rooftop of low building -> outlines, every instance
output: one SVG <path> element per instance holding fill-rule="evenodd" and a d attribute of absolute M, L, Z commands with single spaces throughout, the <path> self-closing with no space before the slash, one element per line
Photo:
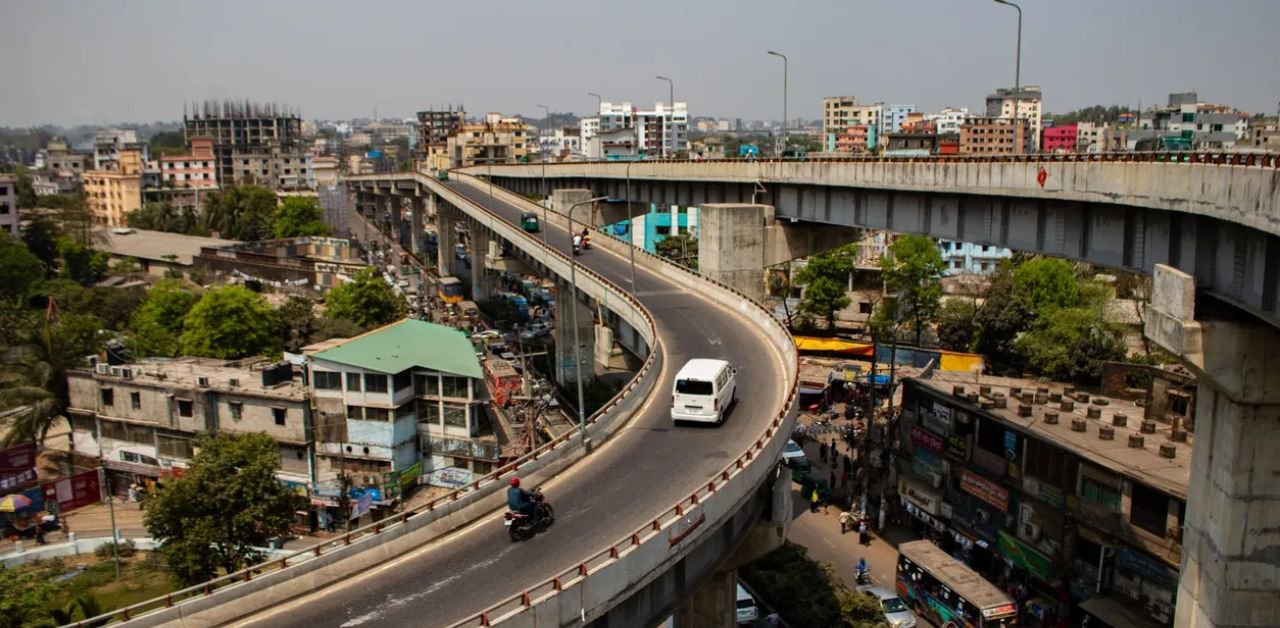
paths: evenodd
<path fill-rule="evenodd" d="M 229 392 L 243 392 L 289 399 L 301 400 L 305 389 L 300 378 L 294 378 L 291 365 L 275 362 L 262 357 L 228 360 L 198 357 L 165 358 L 153 357 L 114 367 L 107 366 L 108 373 L 88 370 L 96 380 L 116 380 L 193 389 L 208 389 Z M 129 371 L 127 378 L 123 375 L 124 369 Z"/>
<path fill-rule="evenodd" d="M 337 343 L 330 347 L 309 353 L 313 358 L 388 374 L 395 374 L 414 367 L 478 379 L 484 376 L 473 346 L 467 336 L 457 329 L 413 319 L 405 319 Z"/>
<path fill-rule="evenodd" d="M 114 228 L 103 226 L 94 226 L 94 232 L 102 238 L 100 248 L 114 256 L 129 257 L 152 261 L 170 261 L 168 256 L 174 256 L 173 263 L 190 266 L 194 257 L 199 254 L 202 247 L 235 245 L 239 241 L 130 228 Z"/>
<path fill-rule="evenodd" d="M 1154 421 L 1148 423 L 1144 432 L 1144 408 L 1134 402 L 1095 395 L 1065 384 L 1026 379 L 934 371 L 930 377 L 914 380 L 951 399 L 953 403 L 966 404 L 1029 436 L 1065 449 L 1090 462 L 1184 499 L 1187 495 L 1191 469 L 1192 435 L 1185 432 L 1185 442 L 1174 442 L 1174 426 Z M 1107 426 L 1112 430 L 1113 438 L 1105 439 L 1101 436 Z M 1029 416 L 1021 416 L 1020 407 L 1029 409 Z M 1162 454 L 1161 449 L 1172 453 L 1172 458 Z M 1005 407 L 1001 408 L 999 396 L 1003 396 Z M 1030 402 L 1022 401 L 1030 394 Z M 1082 424 L 1085 431 L 1076 431 Z M 1057 423 L 1047 421 L 1056 417 Z"/>

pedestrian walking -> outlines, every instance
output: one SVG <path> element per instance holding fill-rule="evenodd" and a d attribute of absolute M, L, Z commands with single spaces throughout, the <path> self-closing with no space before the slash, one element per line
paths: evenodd
<path fill-rule="evenodd" d="M 840 527 L 841 531 L 841 535 L 846 533 L 851 524 L 851 520 L 852 516 L 850 512 L 844 510 L 839 516 Z"/>
<path fill-rule="evenodd" d="M 819 504 L 819 493 L 817 487 L 815 486 L 812 491 L 811 496 L 811 501 L 810 512 L 815 514 L 818 510 Z"/>
<path fill-rule="evenodd" d="M 831 454 L 831 464 L 834 465 L 837 463 L 838 459 L 837 446 L 837 442 L 834 436 L 831 440 L 831 442 L 829 450 Z"/>
<path fill-rule="evenodd" d="M 864 518 L 859 523 L 859 543 L 864 546 L 869 546 L 871 543 L 866 519 Z"/>
<path fill-rule="evenodd" d="M 827 446 L 825 442 L 820 441 L 820 449 L 819 447 L 820 460 L 825 464 L 827 460 Z"/>

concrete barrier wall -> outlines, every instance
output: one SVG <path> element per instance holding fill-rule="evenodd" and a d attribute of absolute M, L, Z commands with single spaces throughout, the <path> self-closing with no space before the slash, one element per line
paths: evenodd
<path fill-rule="evenodd" d="M 508 471 L 477 482 L 470 491 L 455 494 L 456 499 L 431 510 L 406 518 L 400 526 L 395 519 L 385 523 L 387 527 L 375 534 L 359 537 L 346 546 L 344 539 L 325 545 L 329 548 L 313 557 L 301 555 L 291 557 L 287 567 L 253 575 L 244 581 L 214 589 L 210 593 L 146 613 L 119 625 L 148 626 L 167 624 L 194 627 L 218 626 L 308 593 L 365 570 L 384 564 L 505 506 L 504 483 L 499 479 L 512 471 Z M 591 285 L 603 292 L 613 293 L 610 306 L 637 329 L 652 349 L 641 370 L 622 392 L 592 418 L 586 429 L 592 443 L 602 443 L 622 428 L 652 392 L 662 365 L 656 328 L 650 316 L 623 290 L 587 269 L 579 268 L 579 286 Z M 585 456 L 577 434 L 573 434 L 518 467 L 518 473 L 535 484 L 547 481 Z M 505 223 L 495 220 L 489 227 L 518 246 L 541 248 L 541 244 L 522 231 L 502 228 Z M 549 255 L 550 268 L 569 268 L 562 254 Z M 471 207 L 470 203 L 455 194 L 458 207 Z"/>
<path fill-rule="evenodd" d="M 640 529 L 635 534 L 583 562 L 578 569 L 561 575 L 517 598 L 507 600 L 455 626 L 473 626 L 497 623 L 514 626 L 574 625 L 603 616 L 613 604 L 654 579 L 718 529 L 720 523 L 729 519 L 776 466 L 796 418 L 796 384 L 798 376 L 798 354 L 790 334 L 769 312 L 740 293 L 651 254 L 636 249 L 636 263 L 710 299 L 753 322 L 776 349 L 782 367 L 779 384 L 787 391 L 784 404 L 764 428 L 760 438 L 708 485 L 668 511 L 662 518 Z M 603 235 L 592 244 L 625 256 L 630 253 L 631 245 Z M 705 523 L 695 527 L 673 544 L 673 539 L 690 525 L 687 519 L 695 511 L 705 516 Z M 502 190 L 497 193 L 510 203 L 532 204 L 521 196 Z M 567 226 L 567 217 L 552 211 L 548 218 L 560 226 Z"/>
<path fill-rule="evenodd" d="M 1204 215 L 1280 235 L 1280 173 L 1273 155 L 1267 165 L 1221 165 L 1209 159 L 1208 163 L 1168 163 L 1121 154 L 1113 160 L 1066 160 L 1051 156 L 1019 158 L 907 160 L 877 159 L 854 159 L 834 161 L 643 161 L 631 163 L 630 178 L 637 181 L 652 180 L 695 183 L 722 182 L 748 184 L 776 182 L 825 186 L 1065 200 L 1145 207 Z M 545 165 L 547 178 L 622 179 L 626 175 L 626 163 L 562 163 Z M 541 177 L 541 166 L 492 166 L 493 177 Z M 466 169 L 471 174 L 487 174 L 487 169 Z M 1042 168 L 1045 175 L 1043 185 L 1038 181 Z"/>

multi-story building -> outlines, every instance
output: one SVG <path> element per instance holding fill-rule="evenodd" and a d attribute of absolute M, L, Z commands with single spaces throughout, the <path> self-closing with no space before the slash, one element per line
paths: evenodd
<path fill-rule="evenodd" d="M 202 137 L 190 139 L 190 153 L 183 155 L 168 155 L 159 157 L 159 177 L 161 186 L 176 188 L 216 189 L 218 185 L 217 172 L 212 139 Z"/>
<path fill-rule="evenodd" d="M 482 123 L 466 123 L 447 139 L 447 151 L 450 161 L 449 167 L 461 167 L 488 164 L 511 164 L 525 159 L 530 152 L 536 151 L 536 144 L 529 126 L 515 118 L 504 118 L 498 113 L 488 113 Z"/>
<path fill-rule="evenodd" d="M 250 170 L 242 161 L 256 156 L 265 159 L 276 154 L 295 154 L 300 158 L 303 154 L 300 144 L 302 140 L 301 119 L 296 113 L 279 108 L 275 105 L 206 102 L 184 115 L 184 130 L 188 142 L 197 137 L 206 137 L 212 140 L 216 166 L 216 179 L 222 185 L 249 183 L 243 176 L 253 175 L 252 181 L 270 187 L 277 187 L 276 177 L 265 178 L 260 170 Z"/>
<path fill-rule="evenodd" d="M 925 121 L 921 118 L 916 122 L 902 124 L 898 132 L 884 134 L 884 156 L 899 157 L 911 157 L 928 156 L 936 153 L 938 148 L 938 135 L 933 124 Z"/>
<path fill-rule="evenodd" d="M 911 114 L 916 112 L 916 105 L 881 105 L 881 110 L 880 114 L 881 118 L 881 134 L 896 133 L 900 132 L 902 126 Z"/>
<path fill-rule="evenodd" d="M 311 165 L 312 155 L 297 147 L 289 148 L 274 145 L 261 147 L 258 151 L 244 150 L 233 150 L 232 155 L 232 180 L 239 184 L 252 184 L 264 186 L 276 190 L 294 190 L 309 189 L 313 186 L 314 178 Z"/>
<path fill-rule="evenodd" d="M 1103 123 L 1081 122 L 1076 125 L 1077 129 L 1076 133 L 1077 137 L 1076 152 L 1095 153 L 1120 151 L 1125 149 L 1128 127 Z"/>
<path fill-rule="evenodd" d="M 126 150 L 138 150 L 142 152 L 144 161 L 149 159 L 149 146 L 145 143 L 139 143 L 135 130 L 117 129 L 105 129 L 95 134 L 94 142 L 93 165 L 94 170 L 106 170 L 109 164 L 118 160 L 120 152 Z"/>
<path fill-rule="evenodd" d="M 671 105 L 659 102 L 655 106 L 653 110 L 636 112 L 635 124 L 638 146 L 649 155 L 672 157 L 688 151 L 688 119 L 687 104 L 683 102 L 676 102 Z"/>
<path fill-rule="evenodd" d="M 886 506 L 895 511 L 900 503 L 909 524 L 994 583 L 1024 585 L 1029 596 L 1049 600 L 1059 616 L 1078 626 L 1081 612 L 1105 615 L 1101 608 L 1112 603 L 1141 606 L 1145 615 L 1164 625 L 1171 624 L 1182 548 L 1182 532 L 1190 473 L 1192 444 L 1186 424 L 1166 423 L 1167 415 L 1123 399 L 1094 396 L 1062 384 L 935 371 L 930 377 L 904 380 L 898 466 L 897 498 Z"/>
<path fill-rule="evenodd" d="M 130 483 L 143 484 L 187 467 L 194 456 L 194 441 L 200 434 L 218 432 L 266 433 L 279 443 L 280 465 L 277 478 L 303 488 L 313 479 L 309 458 L 308 427 L 311 421 L 307 391 L 289 364 L 274 364 L 261 358 L 233 361 L 198 358 L 149 358 L 122 365 L 99 363 L 87 369 L 73 369 L 68 373 L 69 417 L 72 430 L 72 448 L 80 454 L 99 458 L 106 468 L 113 492 L 122 494 Z"/>
<path fill-rule="evenodd" d="M 312 171 L 317 188 L 334 185 L 338 182 L 340 175 L 340 163 L 337 157 L 332 155 L 315 156 L 312 160 Z"/>
<path fill-rule="evenodd" d="M 602 159 L 602 148 L 601 143 L 598 138 L 601 122 L 599 117 L 590 117 L 580 119 L 579 124 L 580 135 L 584 154 L 588 159 Z"/>
<path fill-rule="evenodd" d="M 946 240 L 939 240 L 938 245 L 946 268 L 944 274 L 949 276 L 965 274 L 970 275 L 982 275 L 994 273 L 997 269 L 1000 260 L 1012 257 L 1012 250 L 996 246 Z"/>
<path fill-rule="evenodd" d="M 539 136 L 541 151 L 548 160 L 554 161 L 567 159 L 571 155 L 581 155 L 583 148 L 581 133 L 579 127 L 556 128 L 553 133 Z"/>
<path fill-rule="evenodd" d="M 86 164 L 89 160 L 87 156 L 69 149 L 65 139 L 58 137 L 54 137 L 48 143 L 45 149 L 38 152 L 35 164 L 38 169 L 45 169 L 51 172 L 55 179 L 63 180 L 78 181 L 80 177 L 87 169 Z"/>
<path fill-rule="evenodd" d="M 457 133 L 466 122 L 465 112 L 460 105 L 456 110 L 450 106 L 443 110 L 435 110 L 421 111 L 416 114 L 418 121 L 417 148 L 421 158 L 427 161 L 430 168 L 448 167 L 446 163 L 448 156 L 448 140 Z"/>
<path fill-rule="evenodd" d="M 969 116 L 961 127 L 959 149 L 960 154 L 987 155 L 1006 155 L 1027 154 L 1034 151 L 1034 140 L 1029 125 L 1029 119 L 1013 120 L 1005 117 Z"/>
<path fill-rule="evenodd" d="M 257 280 L 266 286 L 277 286 L 319 294 L 347 280 L 367 265 L 349 240 L 316 236 L 251 242 L 206 242 L 198 245 L 197 252 L 191 260 L 197 272 L 216 278 L 236 277 Z"/>
<path fill-rule="evenodd" d="M 936 114 L 926 114 L 924 119 L 934 124 L 936 131 L 940 136 L 945 135 L 958 135 L 965 118 L 969 113 L 968 108 L 960 108 L 946 107 Z"/>
<path fill-rule="evenodd" d="M 1049 153 L 1072 153 L 1076 152 L 1079 140 L 1078 135 L 1078 125 L 1073 123 L 1066 125 L 1055 125 L 1046 127 L 1043 132 L 1042 151 Z"/>
<path fill-rule="evenodd" d="M 848 126 L 833 136 L 834 142 L 833 151 L 841 153 L 864 153 L 874 148 L 876 141 L 876 127 L 872 125 L 857 124 Z"/>
<path fill-rule="evenodd" d="M 498 459 L 497 439 L 481 440 L 481 400 L 485 395 L 481 365 L 468 338 L 455 329 L 412 319 L 406 319 L 351 339 L 330 341 L 303 349 L 309 355 L 310 383 L 316 411 L 317 464 L 323 469 L 340 469 L 375 478 L 385 473 L 402 473 L 415 467 L 424 474 L 451 467 L 479 473 L 489 472 Z"/>
<path fill-rule="evenodd" d="M 115 161 L 108 163 L 108 170 L 94 170 L 85 172 L 82 177 L 87 204 L 91 219 L 98 223 L 113 226 L 122 226 L 126 224 L 126 217 L 129 212 L 142 208 L 142 192 L 143 164 L 141 152 L 134 150 L 125 150 L 120 153 Z"/>
<path fill-rule="evenodd" d="M 1042 117 L 1042 95 L 1039 86 L 1024 86 L 1017 90 L 1002 88 L 997 89 L 995 93 L 987 96 L 986 101 L 986 116 L 1000 118 L 1016 118 L 1029 120 L 1031 128 L 1031 137 L 1033 144 L 1040 136 L 1043 124 Z M 1034 145 L 1026 152 L 1035 152 Z"/>
<path fill-rule="evenodd" d="M 883 104 L 861 105 L 853 96 L 824 97 L 823 128 L 824 147 L 827 152 L 862 152 L 875 149 L 883 129 L 882 122 Z M 903 120 L 906 112 L 902 112 Z"/>
<path fill-rule="evenodd" d="M 17 205 L 17 195 L 16 191 L 17 179 L 14 175 L 6 174 L 0 174 L 0 230 L 14 236 L 19 235 L 19 211 Z"/>

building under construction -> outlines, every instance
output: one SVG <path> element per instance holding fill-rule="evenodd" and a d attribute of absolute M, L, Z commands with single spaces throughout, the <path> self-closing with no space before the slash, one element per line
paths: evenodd
<path fill-rule="evenodd" d="M 447 144 L 450 137 L 466 124 L 465 109 L 460 105 L 455 109 L 452 104 L 443 109 L 417 112 L 418 126 L 418 146 L 419 156 L 427 162 L 427 167 L 447 167 Z M 436 156 L 446 158 L 437 160 Z M 444 163 L 433 163 L 438 160 Z"/>
<path fill-rule="evenodd" d="M 184 108 L 184 130 L 187 143 L 196 137 L 212 137 L 219 182 L 240 182 L 234 167 L 236 154 L 268 154 L 273 147 L 291 153 L 299 148 L 302 137 L 301 118 L 297 111 L 271 104 L 225 101 L 207 101 Z"/>

